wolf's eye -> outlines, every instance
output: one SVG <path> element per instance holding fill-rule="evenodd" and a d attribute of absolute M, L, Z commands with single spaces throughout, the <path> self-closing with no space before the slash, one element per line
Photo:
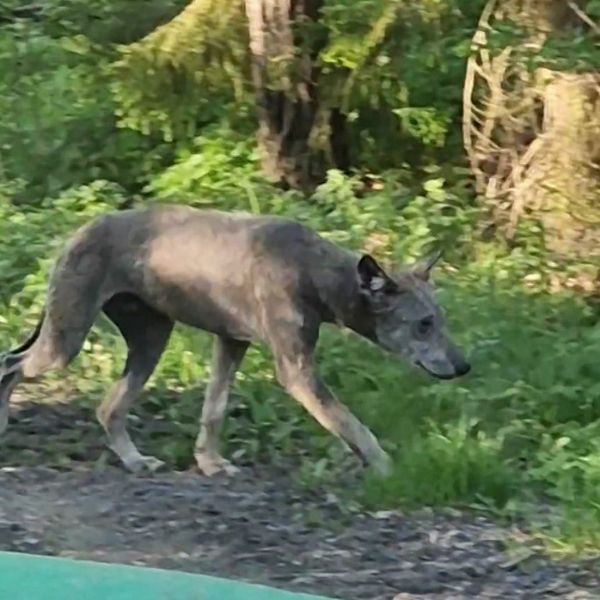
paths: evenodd
<path fill-rule="evenodd" d="M 418 335 L 423 337 L 429 334 L 433 327 L 433 317 L 426 317 L 417 322 L 417 331 Z"/>

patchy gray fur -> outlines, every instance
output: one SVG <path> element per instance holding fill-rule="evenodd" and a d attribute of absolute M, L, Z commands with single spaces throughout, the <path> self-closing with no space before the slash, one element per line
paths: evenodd
<path fill-rule="evenodd" d="M 452 378 L 465 374 L 470 367 L 444 332 L 444 319 L 427 281 L 435 259 L 428 260 L 403 273 L 388 275 L 369 255 L 361 258 L 321 238 L 314 231 L 294 221 L 273 217 L 199 210 L 182 206 L 166 206 L 143 210 L 129 210 L 106 215 L 80 229 L 69 242 L 57 262 L 50 281 L 44 315 L 36 332 L 23 346 L 6 354 L 2 362 L 0 386 L 0 431 L 6 427 L 10 392 L 23 379 L 35 378 L 49 369 L 65 367 L 78 353 L 98 313 L 103 311 L 122 333 L 129 350 L 123 375 L 96 412 L 107 434 L 109 444 L 130 471 L 161 466 L 157 458 L 140 455 L 126 429 L 126 415 L 160 359 L 176 321 L 216 334 L 211 377 L 206 393 L 195 451 L 196 463 L 206 475 L 236 469 L 219 454 L 218 437 L 231 384 L 250 343 L 265 342 L 273 352 L 278 380 L 323 426 L 346 442 L 363 460 L 382 472 L 389 471 L 390 461 L 371 432 L 338 401 L 317 374 L 313 354 L 322 322 L 339 323 L 439 378 Z"/>

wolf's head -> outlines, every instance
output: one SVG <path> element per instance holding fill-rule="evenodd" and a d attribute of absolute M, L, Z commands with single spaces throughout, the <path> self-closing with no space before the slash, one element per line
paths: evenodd
<path fill-rule="evenodd" d="M 442 311 L 435 299 L 429 282 L 430 272 L 439 258 L 439 253 L 420 261 L 406 271 L 392 275 L 386 273 L 371 256 L 365 255 L 359 261 L 357 267 L 360 294 L 365 298 L 366 309 L 373 324 L 374 340 L 377 344 L 390 352 L 401 356 L 434 377 L 448 379 L 462 376 L 469 372 L 470 366 L 459 349 L 450 340 L 445 330 L 445 323 Z"/>

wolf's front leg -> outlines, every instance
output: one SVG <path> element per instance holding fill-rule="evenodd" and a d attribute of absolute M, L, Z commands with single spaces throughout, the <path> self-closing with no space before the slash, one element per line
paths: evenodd
<path fill-rule="evenodd" d="M 241 362 L 248 347 L 248 343 L 222 337 L 216 337 L 214 342 L 210 381 L 207 387 L 200 424 L 200 431 L 196 441 L 194 455 L 199 470 L 207 476 L 211 476 L 221 472 L 231 475 L 236 474 L 237 468 L 224 458 L 219 451 L 219 432 L 226 410 L 229 391 Z"/>
<path fill-rule="evenodd" d="M 307 411 L 326 429 L 344 441 L 359 457 L 363 462 L 369 465 L 382 475 L 389 475 L 392 468 L 392 461 L 388 454 L 382 449 L 373 433 L 354 416 L 347 407 L 340 402 L 328 388 L 315 372 L 311 356 L 303 355 L 295 355 L 294 357 L 284 356 L 277 356 L 277 368 L 280 381 L 289 393 L 304 406 Z"/>

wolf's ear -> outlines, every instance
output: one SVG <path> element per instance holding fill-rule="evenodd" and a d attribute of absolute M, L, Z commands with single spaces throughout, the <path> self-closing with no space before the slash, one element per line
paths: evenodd
<path fill-rule="evenodd" d="M 363 255 L 358 262 L 357 269 L 359 285 L 362 292 L 371 296 L 397 291 L 397 285 L 385 272 L 379 265 L 371 255 Z"/>
<path fill-rule="evenodd" d="M 432 270 L 442 256 L 442 250 L 438 250 L 418 261 L 412 266 L 411 271 L 415 276 L 425 281 L 429 280 Z"/>

